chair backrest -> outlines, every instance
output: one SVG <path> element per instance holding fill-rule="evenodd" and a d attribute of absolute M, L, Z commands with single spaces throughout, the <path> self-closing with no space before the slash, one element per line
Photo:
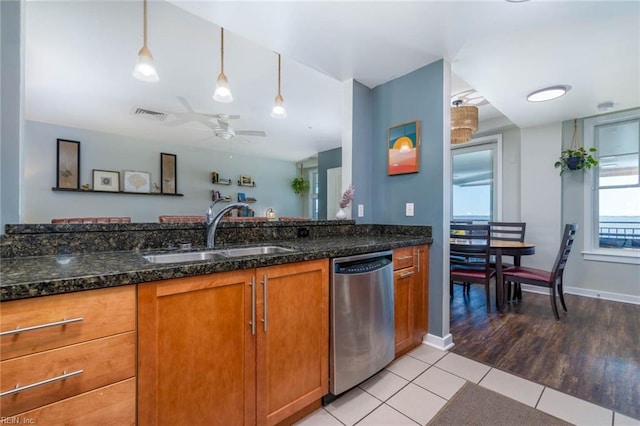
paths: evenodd
<path fill-rule="evenodd" d="M 82 217 L 80 218 L 55 218 L 51 220 L 51 224 L 82 224 L 97 223 L 101 224 L 112 223 L 131 223 L 131 217 Z"/>
<path fill-rule="evenodd" d="M 452 240 L 450 246 L 450 264 L 453 265 L 466 263 L 465 259 L 470 257 L 474 258 L 474 263 L 477 265 L 484 263 L 487 269 L 490 268 L 490 245 L 491 237 L 489 225 L 478 225 L 450 224 L 450 237 Z"/>
<path fill-rule="evenodd" d="M 488 223 L 491 228 L 491 238 L 495 240 L 516 241 L 523 242 L 525 234 L 526 227 L 526 223 L 522 222 L 500 222 L 490 221 Z"/>
<path fill-rule="evenodd" d="M 184 223 L 201 222 L 205 222 L 205 216 L 187 215 L 162 215 L 158 217 L 160 223 Z"/>
<path fill-rule="evenodd" d="M 578 224 L 566 224 L 564 229 L 563 236 L 558 255 L 554 263 L 553 268 L 551 272 L 555 280 L 562 275 L 566 265 L 573 243 L 578 228 Z"/>

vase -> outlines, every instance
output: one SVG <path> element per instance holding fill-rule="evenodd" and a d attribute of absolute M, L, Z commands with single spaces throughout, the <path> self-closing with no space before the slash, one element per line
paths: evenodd
<path fill-rule="evenodd" d="M 336 215 L 336 219 L 340 220 L 344 220 L 346 218 L 346 214 L 342 208 L 341 208 L 337 211 Z"/>

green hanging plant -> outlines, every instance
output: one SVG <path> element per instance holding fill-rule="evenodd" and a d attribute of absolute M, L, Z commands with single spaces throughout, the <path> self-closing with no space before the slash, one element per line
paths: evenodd
<path fill-rule="evenodd" d="M 296 194 L 303 194 L 309 190 L 310 188 L 310 182 L 305 179 L 306 178 L 300 177 L 295 177 L 291 183 L 291 187 Z"/>
<path fill-rule="evenodd" d="M 561 151 L 561 155 L 558 161 L 555 162 L 554 167 L 559 168 L 561 176 L 564 172 L 576 170 L 580 170 L 584 171 L 598 165 L 598 161 L 590 154 L 596 152 L 596 148 L 592 147 L 587 150 L 579 144 L 577 133 L 577 120 L 574 120 L 574 128 L 571 147 Z"/>

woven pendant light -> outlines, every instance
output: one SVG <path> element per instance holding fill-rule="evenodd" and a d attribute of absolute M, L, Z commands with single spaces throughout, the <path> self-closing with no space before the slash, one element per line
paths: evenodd
<path fill-rule="evenodd" d="M 459 106 L 462 102 L 461 100 L 457 100 L 452 103 L 456 106 L 451 109 L 451 143 L 456 144 L 466 142 L 472 139 L 472 134 L 478 130 L 478 108 L 474 106 Z"/>

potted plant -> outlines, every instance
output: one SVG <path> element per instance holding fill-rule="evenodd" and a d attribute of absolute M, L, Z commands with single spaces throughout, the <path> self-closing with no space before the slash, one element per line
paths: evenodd
<path fill-rule="evenodd" d="M 308 181 L 303 177 L 295 177 L 291 183 L 291 187 L 296 194 L 301 194 L 301 195 L 308 191 L 310 188 L 310 182 Z"/>
<path fill-rule="evenodd" d="M 577 120 L 574 120 L 574 128 L 571 147 L 563 150 L 559 159 L 554 165 L 555 168 L 560 168 L 561 176 L 564 172 L 576 170 L 587 170 L 594 166 L 598 166 L 598 162 L 591 154 L 596 152 L 596 148 L 592 147 L 587 150 L 584 147 L 580 146 L 577 134 Z"/>
<path fill-rule="evenodd" d="M 560 175 L 567 171 L 578 170 L 586 170 L 598 165 L 598 161 L 590 153 L 596 152 L 596 148 L 589 148 L 589 150 L 585 150 L 585 148 L 580 146 L 576 149 L 568 148 L 562 151 L 559 159 L 554 165 L 556 168 L 561 167 Z"/>

